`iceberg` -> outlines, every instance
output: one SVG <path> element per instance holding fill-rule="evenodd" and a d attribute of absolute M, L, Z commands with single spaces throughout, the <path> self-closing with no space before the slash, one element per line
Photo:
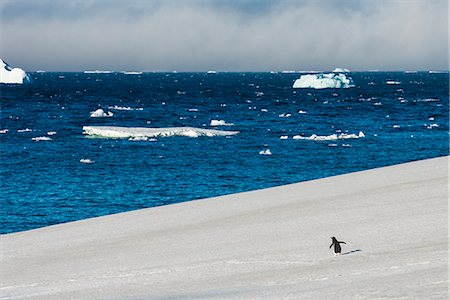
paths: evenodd
<path fill-rule="evenodd" d="M 333 88 L 349 88 L 354 87 L 353 79 L 345 74 L 343 73 L 322 73 L 318 74 L 311 74 L 301 75 L 300 78 L 295 81 L 292 88 L 312 88 L 316 89 Z"/>
<path fill-rule="evenodd" d="M 336 73 L 349 73 L 350 71 L 349 69 L 343 68 L 336 68 L 331 72 Z"/>
<path fill-rule="evenodd" d="M 240 133 L 237 131 L 225 131 L 209 129 L 204 129 L 192 127 L 177 127 L 157 128 L 135 127 L 100 126 L 83 126 L 83 134 L 95 137 L 112 138 L 138 138 L 151 137 L 149 138 L 159 137 L 182 136 L 191 137 L 208 136 L 206 137 L 223 136 L 228 136 Z"/>
<path fill-rule="evenodd" d="M 113 115 L 113 113 L 109 111 L 106 114 L 105 111 L 102 109 L 98 109 L 90 113 L 90 117 L 94 118 L 95 117 L 112 117 Z"/>
<path fill-rule="evenodd" d="M 26 72 L 22 69 L 18 68 L 12 68 L 5 62 L 1 59 L 0 60 L 0 68 L 1 66 L 0 75 L 0 83 L 9 84 L 22 84 L 25 82 L 29 81 L 29 77 Z"/>

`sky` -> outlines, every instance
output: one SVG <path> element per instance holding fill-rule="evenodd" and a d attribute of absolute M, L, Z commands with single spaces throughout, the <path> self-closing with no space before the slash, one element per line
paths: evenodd
<path fill-rule="evenodd" d="M 53 71 L 111 70 L 120 71 L 201 71 L 214 70 L 223 71 L 326 70 L 342 67 L 355 71 L 372 70 L 449 70 L 448 0 L 194 0 L 0 0 L 0 57 L 11 65 L 23 68 L 28 71 L 42 70 Z"/>

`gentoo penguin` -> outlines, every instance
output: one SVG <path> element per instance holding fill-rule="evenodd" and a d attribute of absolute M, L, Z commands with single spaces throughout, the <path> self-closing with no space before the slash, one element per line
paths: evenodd
<path fill-rule="evenodd" d="M 341 253 L 341 249 L 340 245 L 341 243 L 346 244 L 344 241 L 338 241 L 335 237 L 331 237 L 332 241 L 332 243 L 329 248 L 331 249 L 331 248 L 334 244 L 334 251 L 335 255 L 340 255 Z"/>

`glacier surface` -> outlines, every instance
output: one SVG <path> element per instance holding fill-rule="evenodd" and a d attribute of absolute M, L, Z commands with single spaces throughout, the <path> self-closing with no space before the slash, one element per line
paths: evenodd
<path fill-rule="evenodd" d="M 354 87 L 353 79 L 345 74 L 343 73 L 322 73 L 318 74 L 311 74 L 301 75 L 300 78 L 295 81 L 292 88 L 311 88 L 315 89 L 334 88 L 349 88 Z"/>
<path fill-rule="evenodd" d="M 0 83 L 9 84 L 22 84 L 25 82 L 29 81 L 29 78 L 27 74 L 23 69 L 17 68 L 12 68 L 5 62 L 1 59 L 0 60 Z"/>

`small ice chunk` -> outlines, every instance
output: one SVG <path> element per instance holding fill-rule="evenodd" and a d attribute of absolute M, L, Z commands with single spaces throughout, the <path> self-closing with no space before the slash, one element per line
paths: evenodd
<path fill-rule="evenodd" d="M 127 139 L 130 141 L 148 141 L 148 137 L 144 136 L 133 136 Z"/>
<path fill-rule="evenodd" d="M 43 137 L 35 137 L 31 139 L 34 141 L 49 141 L 53 140 L 51 138 L 46 136 L 41 136 Z"/>
<path fill-rule="evenodd" d="M 49 131 L 48 133 L 47 131 L 47 135 L 51 136 L 56 134 L 58 132 L 53 131 Z"/>
<path fill-rule="evenodd" d="M 10 130 L 6 129 L 2 129 L 1 131 L 0 129 L 0 134 L 5 134 Z"/>
<path fill-rule="evenodd" d="M 287 140 L 288 138 L 288 136 L 287 136 L 283 135 L 285 136 L 280 136 L 280 139 L 283 140 Z"/>
<path fill-rule="evenodd" d="M 113 115 L 113 113 L 109 111 L 107 113 L 102 109 L 98 109 L 90 113 L 90 117 L 94 118 L 95 117 L 112 117 Z"/>
<path fill-rule="evenodd" d="M 235 124 L 231 123 L 227 123 L 223 120 L 213 120 L 215 119 L 211 120 L 210 125 L 211 126 L 215 126 L 213 127 L 220 126 L 232 126 Z"/>
<path fill-rule="evenodd" d="M 287 113 L 283 113 L 279 115 L 279 117 L 286 118 L 291 117 L 291 114 Z"/>
<path fill-rule="evenodd" d="M 95 162 L 90 159 L 80 159 L 80 163 L 93 164 L 91 163 Z"/>
<path fill-rule="evenodd" d="M 31 130 L 33 129 L 26 128 L 25 129 L 21 129 L 17 130 L 18 133 L 29 132 L 33 131 Z"/>
<path fill-rule="evenodd" d="M 401 83 L 402 82 L 391 80 L 386 81 L 386 84 L 389 85 L 400 85 Z"/>
<path fill-rule="evenodd" d="M 357 136 L 356 134 L 340 133 L 339 135 L 335 134 L 330 135 L 326 136 L 318 135 L 314 134 L 308 137 L 306 137 L 299 135 L 295 135 L 292 139 L 301 140 L 305 140 L 322 141 L 326 141 L 342 139 L 355 139 L 364 138 L 365 134 L 364 133 L 360 131 Z"/>
<path fill-rule="evenodd" d="M 270 149 L 264 149 L 266 150 L 262 150 L 258 153 L 261 155 L 272 155 L 272 153 Z"/>
<path fill-rule="evenodd" d="M 301 110 L 299 110 L 298 113 L 301 114 L 305 114 L 308 112 Z"/>

